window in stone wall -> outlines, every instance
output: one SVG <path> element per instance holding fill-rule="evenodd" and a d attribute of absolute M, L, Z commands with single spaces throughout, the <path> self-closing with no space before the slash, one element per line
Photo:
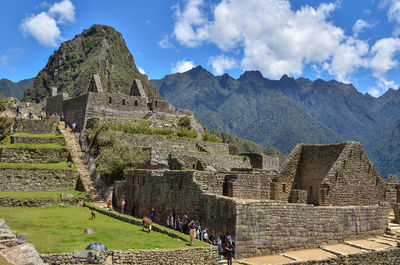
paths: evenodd
<path fill-rule="evenodd" d="M 367 173 L 370 173 L 371 165 L 369 163 Z"/>
<path fill-rule="evenodd" d="M 124 105 L 126 105 L 126 100 L 124 99 L 122 99 L 122 105 L 126 106 Z"/>
<path fill-rule="evenodd" d="M 134 106 L 138 106 L 138 100 L 135 100 L 134 102 Z"/>
<path fill-rule="evenodd" d="M 346 167 L 346 161 L 343 161 L 343 169 L 347 168 Z"/>
<path fill-rule="evenodd" d="M 155 107 L 157 107 L 158 103 L 158 101 L 155 101 Z"/>
<path fill-rule="evenodd" d="M 113 98 L 109 97 L 109 104 L 112 104 L 112 99 Z"/>
<path fill-rule="evenodd" d="M 173 180 L 171 180 L 170 186 L 170 190 L 174 189 L 173 188 Z"/>
<path fill-rule="evenodd" d="M 360 160 L 362 160 L 362 152 L 360 152 Z"/>
<path fill-rule="evenodd" d="M 335 182 L 337 182 L 339 178 L 339 172 L 336 172 L 335 177 Z"/>
<path fill-rule="evenodd" d="M 143 177 L 142 180 L 142 185 L 145 185 L 145 177 Z"/>
<path fill-rule="evenodd" d="M 376 180 L 376 187 L 378 185 L 379 181 L 379 177 L 377 177 Z"/>
<path fill-rule="evenodd" d="M 286 184 L 283 184 L 282 187 L 282 192 L 285 193 L 286 193 Z"/>
<path fill-rule="evenodd" d="M 349 157 L 349 159 L 351 159 L 353 150 L 350 150 Z"/>

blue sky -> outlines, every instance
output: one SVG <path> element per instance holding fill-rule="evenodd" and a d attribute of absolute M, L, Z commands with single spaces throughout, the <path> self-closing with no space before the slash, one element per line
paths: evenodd
<path fill-rule="evenodd" d="M 100 0 L 72 0 L 42 1 L 9 0 L 1 2 L 0 78 L 7 78 L 15 81 L 36 76 L 45 65 L 49 57 L 63 41 L 70 39 L 95 23 L 112 26 L 121 32 L 138 66 L 151 78 L 161 78 L 167 74 L 186 71 L 197 65 L 201 65 L 216 75 L 226 72 L 236 78 L 246 70 L 258 70 L 267 78 L 278 79 L 284 74 L 295 77 L 303 76 L 313 80 L 320 78 L 327 80 L 333 79 L 354 84 L 359 91 L 377 96 L 381 95 L 389 88 L 398 89 L 400 84 L 400 0 L 365 0 L 361 1 L 347 0 L 338 1 L 292 0 L 158 0 L 137 1 L 127 0 L 114 1 Z"/>

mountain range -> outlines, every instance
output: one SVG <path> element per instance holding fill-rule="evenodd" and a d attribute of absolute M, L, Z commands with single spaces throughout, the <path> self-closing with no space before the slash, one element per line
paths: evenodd
<path fill-rule="evenodd" d="M 200 66 L 186 72 L 168 75 L 159 80 L 150 80 L 158 89 L 161 96 L 179 108 L 190 109 L 200 121 L 210 128 L 229 132 L 240 137 L 251 140 L 265 147 L 274 147 L 285 154 L 289 153 L 297 143 L 318 143 L 323 144 L 350 141 L 360 141 L 378 170 L 383 176 L 400 173 L 400 100 L 400 91 L 391 89 L 379 98 L 375 98 L 367 94 L 362 94 L 352 85 L 339 82 L 334 80 L 326 81 L 319 79 L 313 81 L 303 78 L 294 79 L 285 75 L 279 80 L 271 80 L 263 77 L 259 71 L 248 71 L 244 73 L 236 80 L 227 74 L 220 76 L 215 76 Z"/>
<path fill-rule="evenodd" d="M 14 97 L 18 99 L 20 99 L 22 96 L 27 87 L 28 87 L 33 84 L 34 78 L 26 79 L 16 82 L 11 81 L 3 77 L 0 81 L 0 91 L 1 95 L 7 98 L 8 97 Z"/>

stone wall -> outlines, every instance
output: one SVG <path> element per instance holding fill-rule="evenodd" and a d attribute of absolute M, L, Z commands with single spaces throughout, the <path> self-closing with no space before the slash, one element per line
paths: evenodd
<path fill-rule="evenodd" d="M 84 198 L 72 198 L 55 200 L 53 199 L 26 199 L 22 200 L 14 198 L 0 198 L 0 207 L 17 207 L 21 206 L 32 207 L 42 207 L 56 204 L 63 205 L 83 205 Z"/>
<path fill-rule="evenodd" d="M 321 185 L 322 181 L 338 158 L 342 151 L 346 145 L 344 142 L 343 144 L 333 145 L 303 145 L 301 157 L 298 165 L 297 172 L 296 176 L 294 181 L 295 189 L 306 190 L 308 193 L 308 203 L 311 203 L 315 205 L 319 205 L 319 200 Z"/>
<path fill-rule="evenodd" d="M 355 142 L 348 142 L 348 143 L 325 145 L 309 145 L 303 144 L 297 145 L 283 165 L 277 177 L 271 184 L 271 199 L 290 201 L 290 195 L 292 190 L 303 190 L 307 192 L 307 203 L 317 205 L 325 206 L 329 205 L 338 206 L 365 205 L 372 205 L 384 201 L 393 200 L 393 191 L 386 194 L 387 189 L 385 181 L 381 178 L 359 143 Z"/>
<path fill-rule="evenodd" d="M 301 157 L 302 149 L 302 145 L 298 144 L 292 151 L 287 158 L 284 163 L 280 168 L 277 178 L 273 180 L 273 183 L 271 183 L 271 200 L 289 201 L 290 194 L 292 189 L 294 185 L 294 179 L 296 175 L 299 162 Z"/>
<path fill-rule="evenodd" d="M 7 148 L 3 147 L 5 148 L 0 148 L 0 162 L 3 163 L 56 163 L 64 161 L 67 161 L 68 156 L 69 152 L 67 148 Z"/>
<path fill-rule="evenodd" d="M 50 115 L 57 114 L 58 114 L 64 111 L 63 108 L 63 101 L 68 99 L 68 94 L 64 93 L 51 97 L 47 98 L 46 103 L 45 112 Z"/>
<path fill-rule="evenodd" d="M 60 143 L 60 144 L 65 142 L 65 141 L 63 137 L 35 137 L 15 136 L 10 136 L 11 140 L 11 144 L 41 144 Z"/>
<path fill-rule="evenodd" d="M 243 156 L 217 155 L 215 154 L 200 152 L 194 152 L 179 150 L 174 150 L 170 153 L 169 160 L 173 161 L 177 165 L 170 169 L 179 170 L 191 170 L 195 169 L 200 170 L 207 170 L 207 167 L 211 167 L 215 170 L 230 170 L 233 168 L 251 168 L 249 157 Z M 200 164 L 204 163 L 205 167 Z"/>
<path fill-rule="evenodd" d="M 122 251 L 113 250 L 103 251 L 76 251 L 72 253 L 50 254 L 42 254 L 41 257 L 45 263 L 52 264 L 129 264 L 142 265 L 177 264 L 210 265 L 215 264 L 218 260 L 217 247 L 207 247 L 203 248 L 195 247 L 190 248 L 175 249 L 153 250 L 144 250 Z"/>
<path fill-rule="evenodd" d="M 69 124 L 76 123 L 76 129 L 79 131 L 83 129 L 85 125 L 85 120 L 87 105 L 88 98 L 89 94 L 85 94 L 68 100 L 63 101 L 63 107 L 65 118 L 65 119 Z"/>
<path fill-rule="evenodd" d="M 47 169 L 40 168 L 34 169 L 12 168 L 0 168 L 0 191 L 49 191 L 64 190 L 70 188 L 75 188 L 78 177 L 78 172 L 75 170 Z"/>
<path fill-rule="evenodd" d="M 395 265 L 400 264 L 400 248 L 389 248 L 389 249 L 373 251 L 357 253 L 355 254 L 344 255 L 326 259 L 320 260 L 314 260 L 302 262 L 292 262 L 288 264 L 292 265 L 344 265 L 342 264 L 351 265 Z"/>
<path fill-rule="evenodd" d="M 213 230 L 217 233 L 228 233 L 234 236 L 236 215 L 234 209 L 234 201 L 226 197 L 209 194 L 203 194 L 199 185 L 195 180 L 196 171 L 170 171 L 126 170 L 124 174 L 126 181 L 115 182 L 114 195 L 114 205 L 119 205 L 124 197 L 130 206 L 134 199 L 136 206 L 136 215 L 140 217 L 148 216 L 153 206 L 156 211 L 156 223 L 165 224 L 168 217 L 172 210 L 177 215 L 182 216 L 186 214 L 189 218 L 201 223 L 203 227 Z"/>
<path fill-rule="evenodd" d="M 278 170 L 279 168 L 279 159 L 274 157 L 261 154 L 257 153 L 242 153 L 240 155 L 249 157 L 252 168 L 256 168 L 274 170 Z"/>
<path fill-rule="evenodd" d="M 347 239 L 364 238 L 370 236 L 383 234 L 388 223 L 388 213 L 389 207 L 388 203 L 384 203 L 372 206 L 330 207 L 316 206 L 305 204 L 297 204 L 275 201 L 263 200 L 265 201 L 248 202 L 236 201 L 236 250 L 238 255 L 246 257 L 264 255 L 285 250 L 289 250 L 301 248 L 317 247 L 322 244 L 331 244 L 341 242 Z"/>
<path fill-rule="evenodd" d="M 57 128 L 58 121 L 58 117 L 48 117 L 50 118 L 42 119 L 16 119 L 16 120 L 13 127 L 13 132 L 18 132 L 36 134 L 43 134 L 52 133 L 56 132 Z"/>
<path fill-rule="evenodd" d="M 343 150 L 339 157 L 321 184 L 325 187 L 321 190 L 320 201 L 320 205 L 338 205 L 342 206 L 351 205 L 370 205 L 375 204 L 381 201 L 386 201 L 385 195 L 386 187 L 386 183 L 380 176 L 360 144 L 356 142 L 349 142 Z"/>
<path fill-rule="evenodd" d="M 394 213 L 394 218 L 395 216 L 394 221 L 395 223 L 400 224 L 400 204 L 398 203 L 397 203 L 393 205 L 392 206 Z"/>
<path fill-rule="evenodd" d="M 208 153 L 221 154 L 225 155 L 229 155 L 229 148 L 228 144 L 222 144 L 183 139 L 163 137 L 159 136 L 142 135 L 136 134 L 122 134 L 121 138 L 126 140 L 137 146 L 148 146 L 167 149 L 171 150 L 173 149 L 191 151 L 199 151 L 202 147 Z"/>

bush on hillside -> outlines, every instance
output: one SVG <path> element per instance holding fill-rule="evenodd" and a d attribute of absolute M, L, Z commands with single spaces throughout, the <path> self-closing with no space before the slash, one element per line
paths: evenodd
<path fill-rule="evenodd" d="M 222 143 L 222 140 L 219 138 L 214 134 L 208 132 L 204 132 L 202 135 L 202 140 L 204 141 L 218 143 Z"/>
<path fill-rule="evenodd" d="M 121 141 L 122 142 L 116 142 L 112 145 L 101 148 L 100 153 L 98 157 L 98 163 L 97 172 L 101 175 L 106 177 L 107 181 L 112 182 L 119 180 L 123 178 L 123 170 L 130 167 L 137 167 L 144 164 L 146 160 L 146 156 L 145 152 L 125 142 Z"/>
<path fill-rule="evenodd" d="M 188 117 L 182 117 L 178 122 L 178 126 L 181 127 L 188 128 L 186 129 L 191 129 L 191 119 Z"/>
<path fill-rule="evenodd" d="M 176 130 L 176 135 L 179 137 L 183 137 L 196 139 L 198 136 L 198 135 L 197 131 L 193 129 L 189 129 L 185 127 L 178 127 Z"/>

